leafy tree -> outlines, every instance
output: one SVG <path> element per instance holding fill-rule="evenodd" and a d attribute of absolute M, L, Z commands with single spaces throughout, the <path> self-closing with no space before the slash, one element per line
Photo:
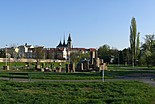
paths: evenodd
<path fill-rule="evenodd" d="M 85 58 L 88 59 L 90 58 L 90 53 L 89 52 L 87 53 L 75 52 L 71 52 L 70 57 L 70 61 L 73 62 L 78 63 L 80 60 Z"/>
<path fill-rule="evenodd" d="M 41 58 L 42 60 L 44 57 L 43 47 L 35 47 L 34 50 L 35 58 L 37 62 L 37 66 L 39 63 Z"/>
<path fill-rule="evenodd" d="M 139 31 L 137 35 L 136 48 L 136 57 L 135 55 L 136 59 L 139 59 L 140 49 L 140 38 L 139 40 L 140 36 L 140 32 Z"/>
<path fill-rule="evenodd" d="M 1 58 L 5 58 L 6 56 L 5 50 L 1 49 L 0 52 L 0 56 Z"/>
<path fill-rule="evenodd" d="M 153 60 L 152 62 L 151 58 L 152 54 L 150 51 L 145 51 L 145 57 L 146 63 L 149 69 L 149 65 L 152 65 Z"/>
<path fill-rule="evenodd" d="M 134 17 L 133 17 L 131 21 L 130 32 L 130 43 L 131 53 L 132 61 L 132 65 L 134 68 L 136 57 L 137 55 L 138 57 L 138 53 L 136 53 L 140 51 L 138 51 L 139 49 L 139 35 L 140 35 L 139 31 L 137 35 L 137 30 L 136 21 Z"/>
<path fill-rule="evenodd" d="M 144 51 L 145 50 L 148 50 L 152 52 L 153 52 L 155 43 L 155 36 L 153 35 L 145 35 L 145 39 L 144 37 L 145 42 L 143 46 Z"/>
<path fill-rule="evenodd" d="M 114 48 L 110 49 L 111 62 L 110 60 L 110 62 L 114 64 L 119 64 L 121 59 L 120 58 L 120 54 L 118 49 Z"/>
<path fill-rule="evenodd" d="M 144 64 L 144 62 L 147 64 L 148 68 L 150 64 L 152 66 L 154 62 L 155 64 L 155 51 L 154 53 L 155 49 L 155 36 L 153 35 L 145 35 L 145 39 L 144 37 L 145 43 L 143 43 L 141 47 L 143 49 L 141 50 L 142 52 L 141 62 L 142 60 Z"/>
<path fill-rule="evenodd" d="M 104 60 L 104 62 L 108 62 L 109 63 L 111 59 L 111 53 L 110 46 L 105 44 L 106 45 L 104 45 L 100 47 L 99 46 L 98 52 L 98 56 L 99 58 Z"/>
<path fill-rule="evenodd" d="M 126 48 L 122 50 L 123 58 L 124 62 L 127 64 L 129 64 L 131 61 L 130 56 L 131 58 L 131 56 L 130 52 L 131 54 L 130 50 L 131 52 L 130 48 Z"/>

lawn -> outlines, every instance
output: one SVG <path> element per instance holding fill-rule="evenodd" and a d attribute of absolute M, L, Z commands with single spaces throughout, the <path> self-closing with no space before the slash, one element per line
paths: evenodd
<path fill-rule="evenodd" d="M 31 79 L 41 79 L 56 80 L 100 80 L 101 78 L 101 73 L 99 72 L 86 72 L 70 73 L 63 73 L 47 72 L 20 72 L 23 73 L 29 73 L 31 77 Z M 3 71 L 1 72 L 0 73 L 0 77 L 9 77 L 9 73 L 13 71 Z M 105 76 L 105 78 L 108 78 L 108 76 Z M 17 71 L 15 72 L 19 72 L 21 71 Z"/>
<path fill-rule="evenodd" d="M 126 65 L 118 65 L 114 64 L 116 65 L 112 64 L 109 64 L 108 67 L 109 70 L 155 70 L 155 67 L 153 66 L 149 68 L 146 66 L 134 66 L 134 67 Z"/>
<path fill-rule="evenodd" d="M 106 82 L 60 82 L 62 83 L 56 82 L 24 82 L 4 81 L 0 81 L 0 100 L 1 104 L 154 104 L 155 102 L 154 97 L 155 99 L 155 88 L 146 84 L 140 82 L 132 81 L 126 81 Z"/>
<path fill-rule="evenodd" d="M 40 79 L 57 80 L 100 80 L 102 78 L 101 73 L 102 72 L 82 72 L 68 73 L 62 72 L 64 73 L 47 72 L 27 71 L 28 70 L 22 71 L 18 71 L 10 70 L 8 71 L 0 71 L 0 77 L 9 77 L 9 73 L 12 72 L 18 72 L 25 73 L 29 73 L 32 79 Z M 122 77 L 138 75 L 137 77 L 150 77 L 148 76 L 153 77 L 155 77 L 155 72 L 153 71 L 149 71 L 145 70 L 147 71 L 131 70 L 111 70 L 109 71 L 105 71 L 104 74 L 105 75 L 104 78 L 107 79 L 119 78 Z"/>
<path fill-rule="evenodd" d="M 154 104 L 155 102 L 154 97 L 155 99 L 155 87 L 145 84 L 141 82 L 133 81 L 128 81 L 102 82 L 66 82 L 66 81 L 59 83 L 61 82 L 24 82 L 6 81 L 0 80 L 0 104 Z M 25 70 L 24 72 L 28 73 L 32 75 L 32 80 L 35 79 L 40 79 L 45 80 L 43 79 L 58 80 L 101 80 L 101 73 L 99 72 L 87 72 L 65 73 L 43 72 L 37 72 Z M 105 71 L 105 78 L 108 79 L 114 79 L 118 77 L 119 76 L 127 76 L 133 74 L 139 73 L 141 74 L 150 73 L 154 75 L 155 73 L 155 72 L 151 71 L 143 70 L 142 71 L 136 70 L 111 70 L 109 71 Z M 22 70 L 14 71 L 16 70 L 10 70 L 8 71 L 1 71 L 0 73 L 0 77 L 8 77 L 8 73 L 11 72 L 23 72 Z"/>
<path fill-rule="evenodd" d="M 31 69 L 35 69 L 35 67 L 36 63 L 34 62 L 9 62 L 8 61 L 7 66 L 8 64 L 11 70 L 15 70 L 17 68 L 21 70 L 22 70 L 27 67 L 25 66 L 28 66 L 28 64 Z M 56 67 L 54 68 L 59 67 L 60 67 L 60 63 L 58 62 L 43 62 L 45 63 L 40 62 L 40 65 L 44 67 L 45 68 L 46 67 L 53 68 Z M 3 68 L 3 65 L 4 67 L 6 63 L 4 62 L 0 62 L 0 70 L 4 69 Z M 62 62 L 61 65 L 62 68 L 65 68 L 66 66 L 67 63 L 68 65 L 68 62 Z M 30 69 L 29 71 L 31 71 Z"/>

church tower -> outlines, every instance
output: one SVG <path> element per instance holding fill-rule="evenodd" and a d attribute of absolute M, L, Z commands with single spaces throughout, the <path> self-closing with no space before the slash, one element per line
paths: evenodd
<path fill-rule="evenodd" d="M 71 37 L 69 32 L 69 38 L 68 36 L 67 44 L 68 48 L 74 48 L 72 46 L 72 42 Z"/>

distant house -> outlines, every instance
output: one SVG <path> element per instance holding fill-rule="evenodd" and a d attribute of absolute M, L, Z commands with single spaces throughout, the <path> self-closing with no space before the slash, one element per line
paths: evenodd
<path fill-rule="evenodd" d="M 70 56 L 71 53 L 73 52 L 77 53 L 76 52 L 84 54 L 89 52 L 96 51 L 96 49 L 94 48 L 88 48 L 90 49 L 82 48 L 73 48 L 72 40 L 71 38 L 71 34 L 69 34 L 67 41 L 66 43 L 65 38 L 65 36 L 62 44 L 61 39 L 58 45 L 57 44 L 56 48 L 44 48 L 44 46 L 38 46 L 28 45 L 26 42 L 25 45 L 21 45 L 16 47 L 7 48 L 7 53 L 8 53 L 12 56 L 10 57 L 23 58 L 36 58 L 37 56 L 37 49 L 41 49 L 42 54 L 39 54 L 42 56 L 38 56 L 45 59 L 59 59 L 63 60 L 61 59 L 69 60 Z M 4 47 L 3 51 L 5 49 Z"/>
<path fill-rule="evenodd" d="M 24 45 L 18 46 L 18 51 L 19 49 L 18 54 L 20 58 L 32 58 L 32 55 L 33 51 L 32 51 L 34 47 L 33 45 L 27 45 L 27 43 Z"/>

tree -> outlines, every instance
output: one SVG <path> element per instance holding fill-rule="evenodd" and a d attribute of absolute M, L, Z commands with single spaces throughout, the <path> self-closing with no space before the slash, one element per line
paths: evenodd
<path fill-rule="evenodd" d="M 106 44 L 104 45 L 100 47 L 99 46 L 98 53 L 99 58 L 104 60 L 104 62 L 108 62 L 109 63 L 111 59 L 111 55 L 110 46 Z"/>
<path fill-rule="evenodd" d="M 37 62 L 37 65 L 39 65 L 40 59 L 43 59 L 44 57 L 43 47 L 35 47 L 34 50 L 35 58 Z"/>
<path fill-rule="evenodd" d="M 125 63 L 125 64 L 129 64 L 131 61 L 130 56 L 131 58 L 131 56 L 130 52 L 131 54 L 130 50 L 131 52 L 130 48 L 126 48 L 122 50 L 123 54 L 123 59 Z"/>
<path fill-rule="evenodd" d="M 155 36 L 153 35 L 145 35 L 145 39 L 144 37 L 145 43 L 143 43 L 141 47 L 142 48 L 141 52 L 142 50 L 142 54 L 141 61 L 142 59 L 143 63 L 146 63 L 149 68 L 149 64 L 150 65 L 152 66 L 154 62 L 155 64 L 155 51 L 154 53 L 155 49 Z"/>
<path fill-rule="evenodd" d="M 87 58 L 85 59 L 90 59 L 90 53 L 89 52 L 87 53 L 75 52 L 71 52 L 70 57 L 70 61 L 73 62 L 77 63 L 82 59 Z"/>
<path fill-rule="evenodd" d="M 5 50 L 1 49 L 0 52 L 0 58 L 5 58 L 6 57 L 6 53 Z"/>
<path fill-rule="evenodd" d="M 149 65 L 152 65 L 152 60 L 151 59 L 152 53 L 150 51 L 146 51 L 145 54 L 146 58 L 146 62 L 149 69 Z"/>
<path fill-rule="evenodd" d="M 136 59 L 139 59 L 140 49 L 140 38 L 139 40 L 140 36 L 140 32 L 139 31 L 137 35 L 136 48 L 136 57 L 135 55 Z"/>
<path fill-rule="evenodd" d="M 114 48 L 110 49 L 110 54 L 111 58 L 110 62 L 114 64 L 120 64 L 121 59 L 120 58 L 120 53 L 118 49 Z"/>
<path fill-rule="evenodd" d="M 153 35 L 145 35 L 144 41 L 145 39 L 145 45 L 144 43 L 143 47 L 144 50 L 148 50 L 152 52 L 153 52 L 155 43 L 155 36 Z"/>
<path fill-rule="evenodd" d="M 133 17 L 131 21 L 130 32 L 130 43 L 131 53 L 132 65 L 134 68 L 136 57 L 137 55 L 138 57 L 138 53 L 135 52 L 138 52 L 139 46 L 139 35 L 140 35 L 139 31 L 137 35 L 137 30 L 136 21 L 134 17 Z"/>

